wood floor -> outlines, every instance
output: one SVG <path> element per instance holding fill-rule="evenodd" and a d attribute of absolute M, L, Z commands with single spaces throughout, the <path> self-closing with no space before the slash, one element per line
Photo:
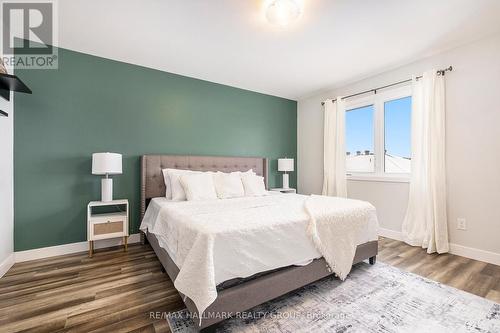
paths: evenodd
<path fill-rule="evenodd" d="M 164 318 L 150 318 L 150 312 L 168 312 L 183 308 L 181 300 L 172 283 L 161 270 L 161 266 L 150 246 L 130 245 L 127 254 L 120 248 L 112 250 L 97 250 L 92 258 L 88 258 L 87 252 L 15 264 L 0 281 L 0 332 L 164 332 L 170 331 Z"/>
<path fill-rule="evenodd" d="M 98 250 L 92 258 L 88 258 L 86 253 L 75 254 L 15 264 L 4 277 L 0 279 L 0 332 L 169 332 L 168 326 L 163 314 L 183 308 L 182 302 L 166 274 L 162 273 L 160 264 L 149 246 L 134 245 L 129 247 L 129 253 L 124 253 L 121 248 L 114 249 Z M 381 238 L 379 247 L 380 251 L 378 260 L 489 299 L 500 302 L 500 267 L 452 255 L 427 255 L 423 249 L 414 248 L 397 241 Z"/>
<path fill-rule="evenodd" d="M 500 266 L 491 264 L 450 254 L 427 254 L 425 250 L 417 247 L 412 247 L 402 242 L 386 238 L 379 238 L 379 254 L 377 258 L 381 261 L 399 268 L 419 275 L 491 300 L 500 303 Z"/>

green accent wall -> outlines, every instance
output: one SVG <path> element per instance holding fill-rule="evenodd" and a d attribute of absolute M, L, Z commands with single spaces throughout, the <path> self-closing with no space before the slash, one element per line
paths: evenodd
<path fill-rule="evenodd" d="M 236 156 L 260 156 L 270 158 L 270 187 L 282 184 L 277 169 L 277 158 L 286 156 L 296 158 L 297 104 L 293 101 L 106 59 L 59 48 L 59 70 L 16 70 L 16 74 L 32 89 L 33 95 L 15 94 L 14 109 L 14 227 L 15 251 L 86 241 L 86 206 L 89 201 L 100 199 L 100 176 L 91 176 L 91 153 L 108 151 L 123 153 L 123 174 L 114 176 L 114 198 L 128 198 L 131 205 L 130 233 L 137 233 L 140 222 L 140 156 L 144 154 L 182 154 Z M 296 185 L 296 171 L 291 176 L 291 184 Z"/>

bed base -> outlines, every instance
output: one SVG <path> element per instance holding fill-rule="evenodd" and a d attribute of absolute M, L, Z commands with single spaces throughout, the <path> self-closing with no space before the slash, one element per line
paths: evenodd
<path fill-rule="evenodd" d="M 217 323 L 226 318 L 228 313 L 242 312 L 283 295 L 332 274 L 327 267 L 326 261 L 322 258 L 313 260 L 310 264 L 303 266 L 290 266 L 241 283 L 229 288 L 218 291 L 217 299 L 205 310 L 205 314 L 211 314 L 208 318 L 204 318 L 201 322 L 195 320 L 198 330 L 203 330 L 203 332 L 211 331 Z M 146 237 L 171 280 L 174 282 L 179 270 L 166 251 L 160 247 L 157 239 L 154 234 L 147 233 Z M 378 252 L 378 241 L 371 241 L 357 246 L 353 264 L 369 259 L 370 264 L 374 264 L 376 256 Z M 188 310 L 192 313 L 199 314 L 193 302 L 188 298 L 181 295 Z"/>

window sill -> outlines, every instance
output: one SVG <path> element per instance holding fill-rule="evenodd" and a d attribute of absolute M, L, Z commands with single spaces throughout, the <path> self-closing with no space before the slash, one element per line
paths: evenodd
<path fill-rule="evenodd" d="M 347 175 L 347 180 L 350 181 L 358 181 L 379 182 L 404 183 L 408 183 L 411 181 L 410 180 L 409 176 L 388 176 L 382 175 L 384 176 L 368 175 Z"/>

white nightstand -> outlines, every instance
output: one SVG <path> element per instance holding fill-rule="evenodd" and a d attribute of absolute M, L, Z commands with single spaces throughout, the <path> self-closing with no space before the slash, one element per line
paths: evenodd
<path fill-rule="evenodd" d="M 125 200 L 115 200 L 107 202 L 97 201 L 93 201 L 88 204 L 87 211 L 87 239 L 89 243 L 89 257 L 92 257 L 93 253 L 94 241 L 99 240 L 112 238 L 123 237 L 124 251 L 127 251 L 127 242 L 129 234 L 129 205 L 128 200 L 124 199 Z"/>
<path fill-rule="evenodd" d="M 296 189 L 292 188 L 286 188 L 288 189 L 282 188 L 271 188 L 270 191 L 274 191 L 283 193 L 287 193 L 287 194 L 291 193 L 295 194 L 296 193 Z"/>

